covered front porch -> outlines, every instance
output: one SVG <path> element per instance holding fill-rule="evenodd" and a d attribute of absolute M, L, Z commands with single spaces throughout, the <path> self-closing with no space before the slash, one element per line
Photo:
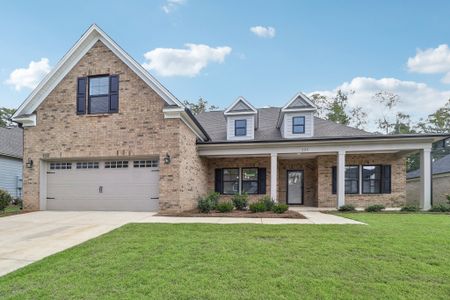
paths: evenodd
<path fill-rule="evenodd" d="M 208 189 L 219 191 L 223 198 L 229 198 L 232 194 L 247 192 L 251 201 L 255 201 L 268 194 L 273 200 L 294 206 L 313 207 L 323 209 L 339 207 L 346 204 L 351 204 L 358 208 L 362 208 L 375 204 L 382 204 L 388 207 L 399 207 L 406 204 L 406 165 L 405 158 L 408 154 L 416 151 L 420 152 L 422 170 L 421 181 L 421 208 L 425 210 L 431 208 L 431 192 L 430 177 L 431 159 L 430 155 L 431 143 L 407 143 L 403 142 L 394 144 L 350 145 L 330 147 L 325 145 L 315 146 L 295 146 L 230 149 L 223 147 L 202 147 L 199 152 L 206 160 L 208 172 Z"/>

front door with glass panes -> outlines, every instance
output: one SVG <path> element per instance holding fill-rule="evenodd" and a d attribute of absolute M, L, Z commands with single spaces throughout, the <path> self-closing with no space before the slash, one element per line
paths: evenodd
<path fill-rule="evenodd" d="M 287 204 L 292 205 L 302 205 L 304 201 L 303 200 L 303 186 L 304 174 L 302 170 L 288 170 L 287 173 Z"/>

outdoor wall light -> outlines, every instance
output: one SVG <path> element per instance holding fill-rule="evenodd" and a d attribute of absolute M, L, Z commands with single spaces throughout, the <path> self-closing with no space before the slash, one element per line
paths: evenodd
<path fill-rule="evenodd" d="M 33 160 L 30 158 L 29 158 L 26 164 L 26 167 L 31 169 L 33 166 Z"/>
<path fill-rule="evenodd" d="M 164 164 L 170 164 L 171 160 L 171 158 L 169 154 L 167 152 L 164 158 Z"/>

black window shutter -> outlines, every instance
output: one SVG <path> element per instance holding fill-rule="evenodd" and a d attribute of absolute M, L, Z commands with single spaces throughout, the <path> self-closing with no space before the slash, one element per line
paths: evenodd
<path fill-rule="evenodd" d="M 332 194 L 336 194 L 337 192 L 337 170 L 336 166 L 333 166 L 332 169 Z"/>
<path fill-rule="evenodd" d="M 258 171 L 258 193 L 261 194 L 266 194 L 266 168 L 259 168 Z"/>
<path fill-rule="evenodd" d="M 391 165 L 383 165 L 382 167 L 381 174 L 382 178 L 381 183 L 381 193 L 387 193 L 387 194 L 391 193 Z"/>
<path fill-rule="evenodd" d="M 85 114 L 86 112 L 86 96 L 87 78 L 85 77 L 79 77 L 77 83 L 77 98 L 76 102 L 77 108 L 77 114 Z"/>
<path fill-rule="evenodd" d="M 215 169 L 215 192 L 223 194 L 222 179 L 222 169 Z"/>
<path fill-rule="evenodd" d="M 118 112 L 119 102 L 119 75 L 111 75 L 110 78 L 110 112 Z"/>

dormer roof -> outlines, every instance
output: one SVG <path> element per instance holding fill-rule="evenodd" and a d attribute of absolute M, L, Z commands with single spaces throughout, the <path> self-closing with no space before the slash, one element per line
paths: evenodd
<path fill-rule="evenodd" d="M 289 112 L 313 112 L 317 110 L 317 106 L 304 94 L 300 92 L 293 96 L 290 101 L 284 106 L 281 109 L 278 117 L 277 124 L 277 128 L 280 128 L 281 124 L 282 124 L 283 120 L 284 113 Z"/>
<path fill-rule="evenodd" d="M 305 95 L 303 93 L 299 92 L 280 110 L 285 111 L 313 111 L 317 110 L 317 106 Z"/>
<path fill-rule="evenodd" d="M 236 115 L 253 114 L 257 114 L 257 109 L 247 101 L 244 97 L 240 96 L 225 110 L 224 114 L 227 115 Z"/>

